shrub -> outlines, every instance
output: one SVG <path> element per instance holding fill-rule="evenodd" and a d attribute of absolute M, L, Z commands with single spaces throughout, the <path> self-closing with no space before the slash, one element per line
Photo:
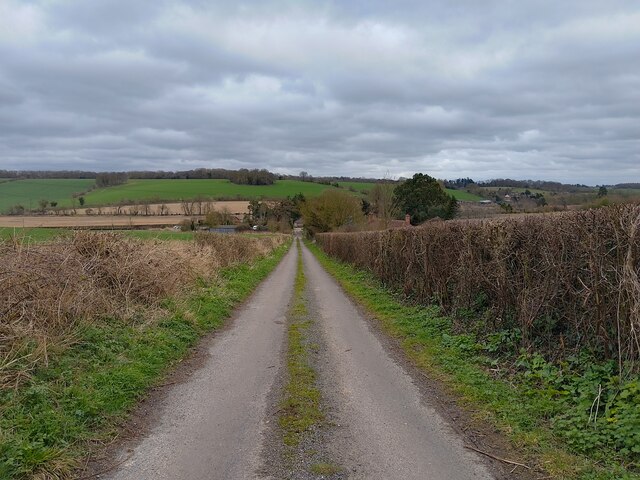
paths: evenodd
<path fill-rule="evenodd" d="M 269 252 L 286 240 L 285 235 L 255 236 L 197 234 L 195 242 L 168 242 L 139 240 L 114 233 L 76 232 L 72 239 L 39 244 L 24 244 L 13 239 L 0 241 L 0 313 L 0 388 L 13 387 L 26 378 L 30 369 L 48 360 L 48 352 L 73 344 L 75 328 L 83 324 L 108 321 L 111 317 L 133 322 L 153 322 L 166 298 L 178 296 L 199 278 L 212 279 L 221 268 L 254 259 Z"/>

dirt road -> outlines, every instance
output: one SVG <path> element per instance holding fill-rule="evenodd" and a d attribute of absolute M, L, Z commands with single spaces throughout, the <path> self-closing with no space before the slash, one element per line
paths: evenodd
<path fill-rule="evenodd" d="M 174 479 L 327 478 L 377 479 L 486 480 L 495 478 L 482 459 L 464 448 L 461 440 L 433 408 L 429 407 L 410 375 L 372 330 L 368 322 L 306 248 L 303 252 L 309 302 L 319 340 L 312 343 L 321 347 L 322 363 L 316 364 L 319 387 L 331 426 L 326 437 L 327 447 L 340 471 L 332 476 L 288 476 L 265 467 L 274 451 L 267 443 L 278 438 L 271 433 L 277 426 L 277 414 L 269 403 L 282 382 L 279 376 L 286 375 L 286 329 L 288 305 L 291 299 L 297 258 L 294 247 L 274 272 L 236 315 L 229 327 L 211 339 L 205 340 L 209 354 L 204 363 L 186 382 L 176 385 L 159 401 L 157 419 L 134 447 L 124 445 L 110 462 L 119 466 L 104 478 L 116 480 Z"/>

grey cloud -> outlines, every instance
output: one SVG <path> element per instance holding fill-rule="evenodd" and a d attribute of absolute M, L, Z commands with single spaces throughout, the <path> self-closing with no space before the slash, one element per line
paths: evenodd
<path fill-rule="evenodd" d="M 598 2 L 589 0 L 501 2 L 452 1 L 277 1 L 244 2 L 164 1 L 28 2 L 8 0 L 0 16 L 0 168 L 182 169 L 209 166 L 233 168 L 261 167 L 290 174 L 304 169 L 316 175 L 405 176 L 420 170 L 446 179 L 458 176 L 540 178 L 586 183 L 640 181 L 640 140 L 637 129 L 640 112 L 640 11 L 635 1 Z"/>

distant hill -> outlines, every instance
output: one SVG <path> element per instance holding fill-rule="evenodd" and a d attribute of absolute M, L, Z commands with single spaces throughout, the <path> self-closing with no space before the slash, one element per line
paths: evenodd
<path fill-rule="evenodd" d="M 116 204 L 126 201 L 133 203 L 147 201 L 173 202 L 200 197 L 215 200 L 281 199 L 301 193 L 307 197 L 316 196 L 328 189 L 344 188 L 358 195 L 362 195 L 372 187 L 373 183 L 349 182 L 336 186 L 296 180 L 279 180 L 271 185 L 239 185 L 223 179 L 196 179 L 190 180 L 178 179 L 130 180 L 124 184 L 109 187 L 92 189 L 95 184 L 93 179 L 26 179 L 0 182 L 0 212 L 4 213 L 18 203 L 26 209 L 37 209 L 39 200 L 55 201 L 59 207 L 72 207 L 72 197 L 82 195 L 86 206 L 91 207 Z"/>

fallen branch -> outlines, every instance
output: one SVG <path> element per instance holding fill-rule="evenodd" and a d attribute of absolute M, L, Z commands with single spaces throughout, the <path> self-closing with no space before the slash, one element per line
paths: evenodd
<path fill-rule="evenodd" d="M 489 453 L 468 445 L 464 445 L 465 448 L 472 450 L 476 452 L 484 455 L 493 459 L 500 461 L 504 463 L 523 467 L 530 470 L 531 468 L 528 466 L 524 464 L 516 462 L 501 458 Z"/>

